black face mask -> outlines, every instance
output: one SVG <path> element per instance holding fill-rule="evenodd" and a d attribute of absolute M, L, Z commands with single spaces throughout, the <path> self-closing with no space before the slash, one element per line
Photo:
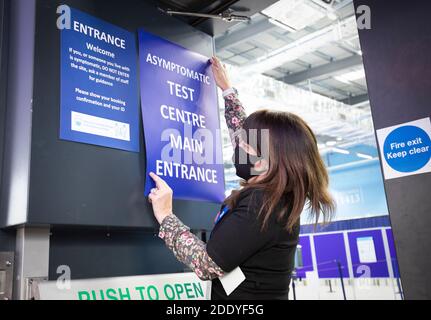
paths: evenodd
<path fill-rule="evenodd" d="M 233 158 L 233 162 L 236 169 L 236 172 L 237 176 L 247 181 L 249 180 L 256 175 L 252 174 L 252 169 L 253 171 L 254 166 L 260 159 L 259 157 L 255 156 L 249 154 L 238 145 L 237 145 L 235 149 L 235 153 Z M 239 161 L 244 162 L 244 161 L 246 157 L 246 163 L 239 163 L 241 162 Z"/>

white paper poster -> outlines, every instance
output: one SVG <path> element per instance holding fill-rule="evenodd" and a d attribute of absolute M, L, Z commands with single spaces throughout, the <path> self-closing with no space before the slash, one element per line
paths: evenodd
<path fill-rule="evenodd" d="M 372 237 L 365 237 L 361 238 L 357 238 L 357 244 L 359 257 L 359 261 L 362 263 L 375 263 L 378 261 L 377 260 L 374 241 Z"/>

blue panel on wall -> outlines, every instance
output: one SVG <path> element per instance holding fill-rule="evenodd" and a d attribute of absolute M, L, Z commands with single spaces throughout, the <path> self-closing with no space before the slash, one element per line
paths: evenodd
<path fill-rule="evenodd" d="M 361 144 L 363 145 L 359 145 L 346 149 L 351 153 L 345 154 L 335 152 L 331 152 L 327 153 L 324 159 L 328 167 L 333 167 L 354 162 L 362 161 L 365 159 L 358 157 L 357 153 L 359 153 L 371 156 L 376 158 L 379 156 L 377 148 L 374 146 L 365 145 Z"/>
<path fill-rule="evenodd" d="M 312 256 L 310 241 L 310 237 L 308 236 L 302 236 L 301 238 L 300 236 L 299 244 L 302 248 L 302 255 L 303 267 L 297 269 L 297 277 L 300 278 L 305 278 L 307 272 L 313 271 Z"/>
<path fill-rule="evenodd" d="M 322 235 L 314 236 L 314 241 L 316 253 L 316 259 L 318 267 L 318 273 L 320 278 L 339 278 L 339 273 L 336 261 L 340 261 L 342 268 L 343 277 L 349 277 L 348 267 L 343 234 L 330 234 L 328 235 Z"/>
<path fill-rule="evenodd" d="M 384 278 L 389 277 L 388 269 L 381 230 L 370 230 L 368 231 L 352 232 L 348 234 L 350 251 L 352 260 L 353 272 L 355 278 Z"/>
<path fill-rule="evenodd" d="M 337 203 L 337 209 L 335 219 L 340 220 L 353 219 L 366 217 L 387 215 L 388 212 L 381 171 L 379 162 L 376 160 L 348 165 L 336 168 L 330 170 L 330 185 L 331 191 Z"/>

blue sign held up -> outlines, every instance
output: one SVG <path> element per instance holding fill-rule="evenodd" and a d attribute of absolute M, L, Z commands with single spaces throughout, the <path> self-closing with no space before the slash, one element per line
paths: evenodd
<path fill-rule="evenodd" d="M 141 104 L 145 136 L 147 167 L 147 173 L 153 172 L 163 178 L 172 188 L 176 199 L 208 201 L 218 203 L 224 201 L 224 170 L 220 135 L 219 111 L 216 86 L 208 58 L 149 33 L 139 29 Z M 146 178 L 145 195 L 149 194 L 150 190 L 155 187 L 151 178 Z"/>

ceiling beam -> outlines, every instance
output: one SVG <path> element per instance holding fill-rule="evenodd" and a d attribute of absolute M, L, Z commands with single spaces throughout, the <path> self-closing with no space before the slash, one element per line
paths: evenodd
<path fill-rule="evenodd" d="M 342 101 L 344 104 L 351 105 L 355 105 L 360 104 L 364 102 L 369 101 L 369 96 L 368 94 L 364 94 L 362 95 L 354 96 L 347 98 Z"/>
<path fill-rule="evenodd" d="M 251 21 L 244 27 L 239 30 L 228 33 L 220 37 L 216 38 L 216 49 L 218 53 L 233 46 L 247 41 L 251 38 L 259 34 L 269 30 L 276 27 L 266 19 L 260 21 L 256 22 Z"/>
<path fill-rule="evenodd" d="M 336 73 L 342 70 L 361 65 L 363 63 L 361 55 L 356 55 L 340 60 L 334 61 L 330 63 L 303 71 L 286 76 L 280 79 L 288 84 L 295 84 L 303 82 L 307 80 L 317 78 L 324 75 L 328 75 Z"/>
<path fill-rule="evenodd" d="M 317 81 L 310 81 L 310 85 L 313 86 L 313 85 L 324 89 L 327 91 L 336 93 L 341 96 L 347 96 L 348 94 L 343 90 L 339 88 L 331 86 L 329 86 L 321 82 Z M 326 93 L 318 93 L 334 100 L 340 101 L 340 99 L 338 99 L 331 95 Z"/>
<path fill-rule="evenodd" d="M 353 28 L 349 27 L 356 23 L 356 17 L 353 15 L 339 22 L 334 22 L 326 27 L 322 28 L 315 32 L 310 33 L 284 46 L 262 56 L 257 58 L 243 66 L 241 71 L 246 74 L 264 73 L 277 67 L 296 60 L 308 54 L 327 46 L 332 43 L 341 41 L 351 33 L 358 32 Z"/>

